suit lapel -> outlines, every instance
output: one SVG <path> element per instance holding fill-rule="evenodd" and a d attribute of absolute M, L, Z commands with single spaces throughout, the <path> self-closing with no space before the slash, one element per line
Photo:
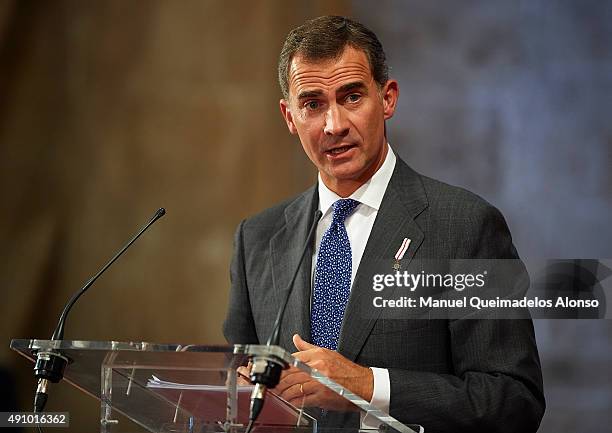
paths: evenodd
<path fill-rule="evenodd" d="M 285 298 L 289 283 L 298 265 L 301 254 L 318 205 L 318 197 L 316 185 L 304 193 L 285 210 L 285 225 L 271 238 L 270 243 L 273 283 L 279 309 Z M 311 291 L 311 272 L 313 248 L 311 244 L 305 254 L 304 260 L 298 272 L 292 294 L 288 302 L 281 327 L 280 336 L 280 345 L 290 351 L 294 348 L 292 341 L 292 335 L 296 333 L 308 340 L 310 336 L 310 317 L 309 310 Z M 271 322 L 276 318 L 270 318 Z"/>
<path fill-rule="evenodd" d="M 389 273 L 393 272 L 394 257 L 404 238 L 409 238 L 411 242 L 401 263 L 404 269 L 413 258 L 424 238 L 423 232 L 414 220 L 427 206 L 427 199 L 419 175 L 398 158 L 393 174 L 386 191 L 371 232 L 354 281 L 342 326 L 338 351 L 351 360 L 356 359 L 381 312 L 380 308 L 371 308 L 372 293 L 372 271 Z"/>

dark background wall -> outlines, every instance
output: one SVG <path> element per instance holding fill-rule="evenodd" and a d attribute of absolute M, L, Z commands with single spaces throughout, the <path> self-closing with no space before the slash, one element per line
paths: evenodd
<path fill-rule="evenodd" d="M 275 66 L 280 46 L 288 30 L 310 17 L 328 13 L 350 14 L 375 29 L 387 51 L 393 75 L 400 83 L 400 107 L 389 125 L 390 141 L 404 159 L 422 173 L 471 189 L 498 206 L 507 218 L 520 254 L 525 257 L 612 257 L 612 123 L 609 119 L 612 85 L 612 1 L 402 1 L 268 2 L 165 1 L 5 1 L 0 1 L 0 275 L 1 368 L 16 380 L 21 408 L 30 408 L 33 385 L 30 366 L 7 348 L 11 337 L 48 337 L 62 304 L 159 205 L 168 208 L 168 215 L 121 260 L 76 307 L 66 330 L 68 338 L 223 343 L 220 326 L 227 300 L 227 273 L 233 230 L 240 219 L 307 187 L 316 177 L 296 138 L 289 136 L 279 114 Z M 541 431 L 574 430 L 599 433 L 612 423 L 612 327 L 608 321 L 539 321 L 535 323 L 544 371 L 548 407 Z M 97 428 L 97 403 L 64 385 L 55 387 L 49 409 L 71 408 L 74 432 Z"/>
<path fill-rule="evenodd" d="M 489 0 L 451 1 L 411 1 L 353 2 L 353 14 L 375 30 L 386 48 L 394 76 L 401 82 L 398 114 L 390 123 L 390 141 L 405 160 L 421 173 L 473 190 L 500 208 L 506 217 L 519 253 L 526 258 L 612 258 L 612 1 L 519 1 Z M 612 422 L 612 323 L 608 320 L 535 320 L 535 326 L 543 368 L 547 409 L 540 432 L 564 431 L 599 432 L 608 431 Z"/>

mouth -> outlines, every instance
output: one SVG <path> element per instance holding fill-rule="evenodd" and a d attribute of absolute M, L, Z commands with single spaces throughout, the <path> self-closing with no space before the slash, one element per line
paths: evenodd
<path fill-rule="evenodd" d="M 351 144 L 349 145 L 344 145 L 335 147 L 324 151 L 324 153 L 328 155 L 333 157 L 340 156 L 344 154 L 350 150 L 356 147 L 356 145 Z"/>

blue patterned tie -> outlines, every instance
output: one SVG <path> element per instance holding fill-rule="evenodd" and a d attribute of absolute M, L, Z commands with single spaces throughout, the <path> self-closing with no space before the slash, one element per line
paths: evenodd
<path fill-rule="evenodd" d="M 311 313 L 311 336 L 313 344 L 333 350 L 337 349 L 339 335 L 345 310 L 350 294 L 352 263 L 351 248 L 344 222 L 345 218 L 354 211 L 359 202 L 351 199 L 342 199 L 335 202 L 333 206 L 333 219 L 330 226 L 323 236 L 318 253 L 314 283 L 314 289 Z"/>

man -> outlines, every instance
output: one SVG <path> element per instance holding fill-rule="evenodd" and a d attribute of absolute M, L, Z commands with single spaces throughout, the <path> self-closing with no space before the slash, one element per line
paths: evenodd
<path fill-rule="evenodd" d="M 470 192 L 418 175 L 393 153 L 386 140 L 385 121 L 393 116 L 399 93 L 398 83 L 388 77 L 384 51 L 375 34 L 360 24 L 343 17 L 319 17 L 293 30 L 287 37 L 279 60 L 279 79 L 283 95 L 279 105 L 290 132 L 298 135 L 306 154 L 319 171 L 319 183 L 306 192 L 241 223 L 237 231 L 231 272 L 232 286 L 224 333 L 230 343 L 265 343 L 298 260 L 317 209 L 324 215 L 317 224 L 316 240 L 299 271 L 281 329 L 280 344 L 296 357 L 401 421 L 423 425 L 428 432 L 525 432 L 536 431 L 544 411 L 541 373 L 532 325 L 529 320 L 397 320 L 360 314 L 358 306 L 364 298 L 371 296 L 372 282 L 366 264 L 386 260 L 407 267 L 413 259 L 506 259 L 517 258 L 506 223 L 498 210 Z M 341 408 L 341 399 L 300 372 L 288 370 L 275 390 L 290 402 L 332 409 Z M 393 259 L 399 247 L 405 246 L 402 257 Z"/>

